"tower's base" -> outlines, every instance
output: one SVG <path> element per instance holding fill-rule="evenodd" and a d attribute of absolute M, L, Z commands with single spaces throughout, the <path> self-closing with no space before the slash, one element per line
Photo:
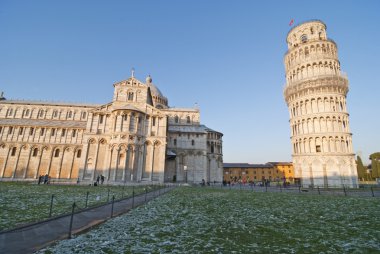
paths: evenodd
<path fill-rule="evenodd" d="M 351 155 L 318 155 L 314 156 L 310 155 L 306 156 L 297 155 L 293 155 L 293 164 L 295 172 L 295 177 L 301 179 L 301 185 L 304 187 L 319 187 L 340 188 L 345 187 L 354 188 L 358 188 L 358 180 L 355 159 L 353 154 Z"/>

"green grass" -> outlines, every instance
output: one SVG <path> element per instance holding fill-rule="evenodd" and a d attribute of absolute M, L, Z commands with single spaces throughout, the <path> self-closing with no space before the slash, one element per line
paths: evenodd
<path fill-rule="evenodd" d="M 181 187 L 174 190 L 163 196 L 120 217 L 110 220 L 89 232 L 78 236 L 74 239 L 63 241 L 47 250 L 62 253 L 249 253 L 380 253 L 380 222 L 379 218 L 380 198 L 359 198 L 339 196 L 320 196 L 304 194 L 278 193 L 261 193 L 247 191 Z"/>
<path fill-rule="evenodd" d="M 43 220 L 49 217 L 51 198 L 54 194 L 53 203 L 52 216 L 70 213 L 74 202 L 76 203 L 78 209 L 85 209 L 87 192 L 89 193 L 88 200 L 88 207 L 105 203 L 112 200 L 113 194 L 117 200 L 123 197 L 132 196 L 132 186 L 107 186 L 103 185 L 97 186 L 65 185 L 43 185 L 9 182 L 0 182 L 0 231 L 13 228 L 24 224 Z M 136 194 L 144 192 L 144 188 L 152 189 L 153 187 L 140 186 L 134 188 Z"/>

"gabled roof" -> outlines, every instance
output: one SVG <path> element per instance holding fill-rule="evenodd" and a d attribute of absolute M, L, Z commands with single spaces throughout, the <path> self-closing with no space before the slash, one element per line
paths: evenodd
<path fill-rule="evenodd" d="M 226 168 L 273 168 L 273 165 L 267 164 L 258 164 L 240 163 L 223 163 L 223 167 Z"/>

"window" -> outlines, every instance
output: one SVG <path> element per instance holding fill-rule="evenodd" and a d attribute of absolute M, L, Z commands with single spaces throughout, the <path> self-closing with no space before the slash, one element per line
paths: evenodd
<path fill-rule="evenodd" d="M 9 135 L 13 133 L 13 127 L 9 127 L 8 131 L 8 135 Z"/>
<path fill-rule="evenodd" d="M 187 123 L 190 124 L 190 116 L 187 116 Z"/>
<path fill-rule="evenodd" d="M 59 157 L 60 150 L 58 149 L 56 149 L 54 155 L 54 157 Z"/>
<path fill-rule="evenodd" d="M 66 133 L 66 129 L 62 129 L 61 136 L 64 137 Z"/>
<path fill-rule="evenodd" d="M 175 123 L 178 123 L 179 121 L 179 117 L 177 116 L 175 116 Z"/>
<path fill-rule="evenodd" d="M 192 146 L 194 146 L 195 142 L 196 141 L 192 140 Z"/>
<path fill-rule="evenodd" d="M 25 116 L 28 117 L 30 113 L 30 110 L 28 108 L 25 113 Z"/>
<path fill-rule="evenodd" d="M 2 131 L 2 127 L 0 125 L 0 134 Z"/>
<path fill-rule="evenodd" d="M 321 152 L 321 146 L 319 145 L 316 146 L 316 151 L 317 153 Z"/>
<path fill-rule="evenodd" d="M 23 133 L 23 127 L 20 127 L 19 130 L 19 135 L 22 135 Z"/>
<path fill-rule="evenodd" d="M 174 146 L 178 145 L 177 144 L 177 139 L 174 139 Z"/>
<path fill-rule="evenodd" d="M 129 101 L 133 101 L 134 93 L 132 92 L 128 92 L 128 99 Z"/>
<path fill-rule="evenodd" d="M 306 43 L 308 38 L 307 37 L 306 33 L 305 35 L 304 33 L 301 37 L 301 39 L 302 43 Z"/>
<path fill-rule="evenodd" d="M 103 117 L 104 119 L 103 115 L 100 115 L 99 118 L 99 124 L 102 124 L 103 122 Z"/>
<path fill-rule="evenodd" d="M 77 152 L 77 158 L 80 158 L 81 156 L 81 152 L 80 148 Z"/>
<path fill-rule="evenodd" d="M 86 117 L 86 112 L 82 112 L 82 119 L 85 119 Z"/>
<path fill-rule="evenodd" d="M 16 147 L 13 147 L 11 152 L 11 156 L 15 156 L 16 152 Z"/>
<path fill-rule="evenodd" d="M 9 110 L 8 108 L 7 116 L 11 116 L 13 112 L 13 110 L 11 107 Z"/>
<path fill-rule="evenodd" d="M 72 137 L 75 137 L 76 135 L 76 129 L 72 130 Z"/>
<path fill-rule="evenodd" d="M 289 173 L 291 173 L 291 170 L 289 170 Z"/>
<path fill-rule="evenodd" d="M 155 126 L 156 122 L 156 117 L 152 117 L 152 126 Z"/>
<path fill-rule="evenodd" d="M 72 111 L 69 111 L 68 114 L 67 118 L 68 116 L 68 118 L 72 118 Z"/>
<path fill-rule="evenodd" d="M 40 110 L 39 113 L 39 117 L 42 118 L 44 114 L 44 110 Z"/>
<path fill-rule="evenodd" d="M 31 127 L 29 133 L 29 135 L 33 135 L 34 131 L 34 129 L 35 128 Z"/>
<path fill-rule="evenodd" d="M 45 135 L 44 134 L 45 128 L 41 128 L 40 135 L 41 136 Z"/>
<path fill-rule="evenodd" d="M 38 152 L 38 148 L 35 148 L 34 147 L 32 156 L 35 157 L 37 156 Z"/>
<path fill-rule="evenodd" d="M 54 136 L 55 134 L 55 130 L 57 129 L 53 128 L 51 131 L 51 136 Z"/>
<path fill-rule="evenodd" d="M 53 116 L 55 119 L 58 115 L 58 111 L 56 110 L 54 110 L 53 115 Z"/>
<path fill-rule="evenodd" d="M 128 117 L 128 115 L 126 113 L 123 117 L 123 120 L 126 121 L 127 121 Z"/>

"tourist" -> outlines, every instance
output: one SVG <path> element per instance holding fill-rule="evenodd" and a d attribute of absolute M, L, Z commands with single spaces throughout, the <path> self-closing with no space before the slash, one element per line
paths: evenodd
<path fill-rule="evenodd" d="M 102 174 L 101 176 L 101 184 L 103 184 L 105 179 L 105 178 Z"/>

